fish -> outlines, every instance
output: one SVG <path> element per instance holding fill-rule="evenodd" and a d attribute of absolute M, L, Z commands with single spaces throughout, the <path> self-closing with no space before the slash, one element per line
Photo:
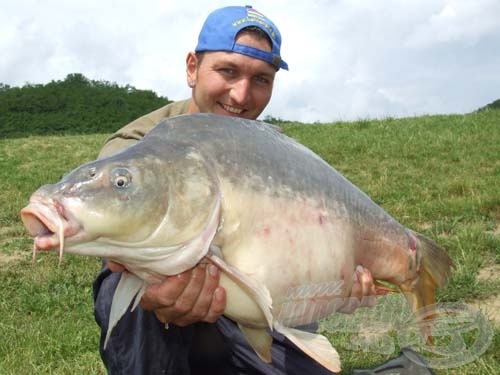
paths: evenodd
<path fill-rule="evenodd" d="M 42 186 L 33 193 L 27 206 L 19 212 L 28 232 L 34 239 L 33 255 L 40 250 L 58 249 L 60 258 L 66 253 L 100 257 L 123 264 L 125 268 L 113 298 L 106 344 L 115 325 L 128 309 L 135 309 L 148 285 L 161 282 L 165 276 L 178 274 L 203 262 L 213 263 L 221 270 L 220 284 L 226 289 L 227 304 L 223 314 L 236 322 L 251 346 L 263 361 L 272 362 L 270 329 L 280 332 L 321 365 L 336 373 L 342 369 L 338 352 L 322 334 L 303 331 L 297 327 L 320 319 L 338 310 L 339 303 L 321 303 L 321 293 L 302 293 L 303 301 L 299 308 L 290 308 L 291 291 L 298 286 L 336 285 L 334 293 L 328 293 L 331 300 L 339 301 L 348 296 L 353 282 L 352 277 L 358 264 L 370 271 L 380 292 L 388 282 L 407 296 L 414 312 L 436 303 L 436 289 L 446 285 L 454 265 L 446 251 L 431 239 L 402 225 L 367 195 L 310 149 L 260 121 L 206 114 L 174 116 L 162 121 L 137 143 L 112 155 L 83 164 L 64 176 L 59 182 Z M 431 338 L 425 327 L 422 332 Z"/>

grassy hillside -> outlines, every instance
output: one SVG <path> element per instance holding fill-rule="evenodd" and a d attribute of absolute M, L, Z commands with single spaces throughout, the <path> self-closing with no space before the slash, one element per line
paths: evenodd
<path fill-rule="evenodd" d="M 286 133 L 314 150 L 356 184 L 403 224 L 427 235 L 446 247 L 456 264 L 456 270 L 449 285 L 438 294 L 441 301 L 479 302 L 494 298 L 500 287 L 498 272 L 488 279 L 480 278 L 482 270 L 497 270 L 500 262 L 500 156 L 500 110 L 491 110 L 462 116 L 428 116 L 396 120 L 392 119 L 315 125 L 283 124 Z M 98 331 L 93 319 L 91 284 L 100 266 L 100 261 L 67 255 L 59 268 L 56 254 L 39 254 L 35 265 L 31 264 L 31 241 L 26 234 L 19 219 L 19 211 L 28 201 L 30 194 L 41 185 L 56 181 L 65 173 L 83 162 L 94 158 L 107 134 L 29 136 L 0 140 L 0 177 L 3 185 L 0 191 L 0 313 L 0 333 L 0 374 L 104 374 L 98 352 Z M 392 331 L 392 350 L 368 350 L 353 346 L 353 334 L 329 332 L 329 336 L 343 359 L 346 375 L 353 368 L 374 365 L 396 354 L 398 344 Z M 500 350 L 499 329 L 497 324 L 493 342 L 479 359 L 458 368 L 435 371 L 439 374 L 497 374 Z M 470 345 L 474 340 L 474 332 L 469 332 L 466 341 Z M 355 314 L 363 314 L 363 308 Z"/>
<path fill-rule="evenodd" d="M 498 99 L 490 103 L 485 106 L 478 109 L 477 111 L 479 112 L 491 110 L 496 110 L 500 109 L 500 99 Z"/>

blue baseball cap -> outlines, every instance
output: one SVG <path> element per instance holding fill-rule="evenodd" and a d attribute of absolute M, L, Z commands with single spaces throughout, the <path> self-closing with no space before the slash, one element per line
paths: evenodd
<path fill-rule="evenodd" d="M 282 60 L 280 54 L 281 40 L 281 36 L 275 24 L 265 16 L 250 6 L 231 6 L 218 9 L 209 14 L 200 32 L 197 46 L 194 52 L 215 51 L 225 51 L 239 53 L 268 62 L 276 68 L 276 70 L 283 69 L 288 70 L 288 64 Z M 266 33 L 272 43 L 272 52 L 265 51 L 249 46 L 236 43 L 236 37 L 239 31 L 250 26 L 254 26 L 259 28 Z"/>

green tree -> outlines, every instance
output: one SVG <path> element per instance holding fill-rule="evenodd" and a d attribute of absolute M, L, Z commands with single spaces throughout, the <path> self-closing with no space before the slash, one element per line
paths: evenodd
<path fill-rule="evenodd" d="M 168 98 L 159 96 L 151 90 L 139 90 L 130 85 L 120 86 L 114 82 L 90 80 L 80 73 L 68 74 L 63 81 L 52 81 L 46 84 L 26 84 L 21 87 L 12 87 L 0 83 L 0 133 L 2 137 L 15 137 L 30 134 L 38 135 L 63 133 L 72 134 L 101 133 L 109 133 L 138 117 L 168 103 Z"/>

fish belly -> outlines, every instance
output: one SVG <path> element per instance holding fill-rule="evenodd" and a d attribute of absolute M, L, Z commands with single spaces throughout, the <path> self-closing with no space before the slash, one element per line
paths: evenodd
<path fill-rule="evenodd" d="M 352 285 L 352 276 L 355 266 L 355 255 L 352 231 L 345 222 L 330 217 L 329 212 L 314 199 L 308 198 L 293 199 L 270 196 L 256 192 L 228 189 L 224 194 L 225 205 L 223 226 L 215 241 L 220 243 L 225 262 L 241 271 L 268 289 L 272 299 L 272 312 L 274 319 L 287 326 L 295 326 L 309 323 L 327 315 L 336 309 L 339 305 L 330 301 L 345 298 Z M 235 283 L 222 280 L 222 284 L 228 292 L 227 315 L 247 321 L 255 319 L 254 324 L 265 323 L 257 306 Z"/>

